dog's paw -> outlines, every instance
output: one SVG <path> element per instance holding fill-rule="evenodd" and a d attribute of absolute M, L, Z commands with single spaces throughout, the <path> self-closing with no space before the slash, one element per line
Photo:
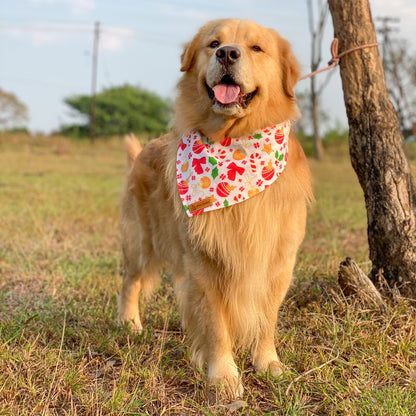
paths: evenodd
<path fill-rule="evenodd" d="M 244 390 L 243 386 L 239 377 L 237 376 L 217 376 L 219 377 L 210 378 L 208 381 L 210 386 L 214 388 L 216 393 L 217 398 L 221 398 L 225 397 L 228 399 L 235 399 L 243 397 Z"/>
<path fill-rule="evenodd" d="M 280 362 L 276 361 L 271 361 L 273 362 L 269 363 L 268 370 L 269 374 L 273 377 L 279 377 L 283 372 L 282 366 Z"/>
<path fill-rule="evenodd" d="M 141 334 L 143 330 L 143 326 L 142 325 L 139 317 L 127 319 L 120 316 L 118 319 L 118 322 L 119 326 L 124 326 L 126 325 L 130 330 L 133 333 Z"/>
<path fill-rule="evenodd" d="M 217 395 L 224 396 L 230 399 L 235 399 L 241 397 L 244 391 L 238 369 L 231 356 L 228 359 L 224 358 L 213 361 L 208 365 L 208 382 L 210 386 L 214 386 Z"/>
<path fill-rule="evenodd" d="M 272 360 L 266 364 L 260 365 L 254 365 L 257 374 L 269 374 L 273 377 L 278 377 L 283 373 L 282 364 L 277 360 Z"/>

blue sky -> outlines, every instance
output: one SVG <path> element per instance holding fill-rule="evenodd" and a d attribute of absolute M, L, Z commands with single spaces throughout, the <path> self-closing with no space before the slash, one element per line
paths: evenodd
<path fill-rule="evenodd" d="M 179 59 L 183 44 L 191 38 L 205 21 L 221 17 L 234 17 L 247 18 L 277 30 L 290 41 L 305 73 L 309 72 L 309 35 L 305 0 L 280 1 L 276 0 L 172 0 L 0 0 L 0 88 L 13 93 L 29 108 L 30 121 L 28 125 L 33 132 L 49 132 L 72 120 L 69 108 L 62 102 L 65 97 L 75 94 L 89 94 L 91 90 L 92 52 L 94 23 L 99 20 L 101 27 L 98 68 L 98 89 L 128 83 L 139 85 L 166 97 L 174 98 L 176 81 L 180 78 Z M 401 18 L 399 37 L 416 40 L 416 3 L 412 0 L 373 0 L 372 4 L 373 16 L 396 16 Z M 338 73 L 334 75 L 324 97 L 324 109 L 330 112 L 333 120 L 346 121 Z M 332 39 L 332 23 L 329 17 L 324 44 L 323 63 L 329 59 L 329 46 Z M 297 92 L 308 89 L 308 80 L 298 84 Z"/>

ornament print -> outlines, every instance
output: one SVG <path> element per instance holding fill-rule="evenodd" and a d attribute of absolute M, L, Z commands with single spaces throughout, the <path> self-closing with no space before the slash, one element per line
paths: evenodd
<path fill-rule="evenodd" d="M 288 143 L 290 128 L 290 121 L 257 131 L 251 135 L 237 138 L 227 138 L 221 142 L 215 142 L 195 131 L 183 136 L 177 152 L 177 160 L 176 169 L 178 189 L 182 202 L 189 217 L 208 211 L 227 207 L 231 205 L 245 201 L 263 191 L 277 179 L 283 171 L 287 162 L 288 154 Z"/>

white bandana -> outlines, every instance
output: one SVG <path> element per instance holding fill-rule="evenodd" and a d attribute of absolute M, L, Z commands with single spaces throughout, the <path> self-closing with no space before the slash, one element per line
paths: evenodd
<path fill-rule="evenodd" d="M 189 217 L 200 213 L 222 208 L 241 202 L 263 191 L 275 181 L 284 170 L 288 156 L 288 141 L 290 129 L 290 121 L 257 131 L 251 135 L 237 138 L 227 138 L 220 143 L 203 136 L 197 131 L 193 131 L 188 135 L 182 137 L 177 153 L 177 162 L 176 166 L 178 189 L 182 202 Z"/>

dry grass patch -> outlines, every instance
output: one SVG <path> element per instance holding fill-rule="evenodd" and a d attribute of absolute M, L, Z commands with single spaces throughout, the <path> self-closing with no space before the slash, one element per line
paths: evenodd
<path fill-rule="evenodd" d="M 366 309 L 355 301 L 344 298 L 335 281 L 339 263 L 347 254 L 367 269 L 366 224 L 362 193 L 346 158 L 329 158 L 321 163 L 311 162 L 314 174 L 317 203 L 311 208 L 307 234 L 299 256 L 296 279 L 281 311 L 276 336 L 277 349 L 286 369 L 279 379 L 254 374 L 249 354 L 239 352 L 237 361 L 242 371 L 245 394 L 236 411 L 224 401 L 215 401 L 215 394 L 206 388 L 203 375 L 189 365 L 189 344 L 181 328 L 171 287 L 167 278 L 143 310 L 145 332 L 139 336 L 116 326 L 116 298 L 120 285 L 120 257 L 117 225 L 118 199 L 125 168 L 125 156 L 122 141 L 97 142 L 95 146 L 74 143 L 61 138 L 33 139 L 13 136 L 0 138 L 0 208 L 0 415 L 202 415 L 234 414 L 255 415 L 416 415 L 416 313 L 413 302 L 402 301 L 389 305 L 387 312 Z"/>

